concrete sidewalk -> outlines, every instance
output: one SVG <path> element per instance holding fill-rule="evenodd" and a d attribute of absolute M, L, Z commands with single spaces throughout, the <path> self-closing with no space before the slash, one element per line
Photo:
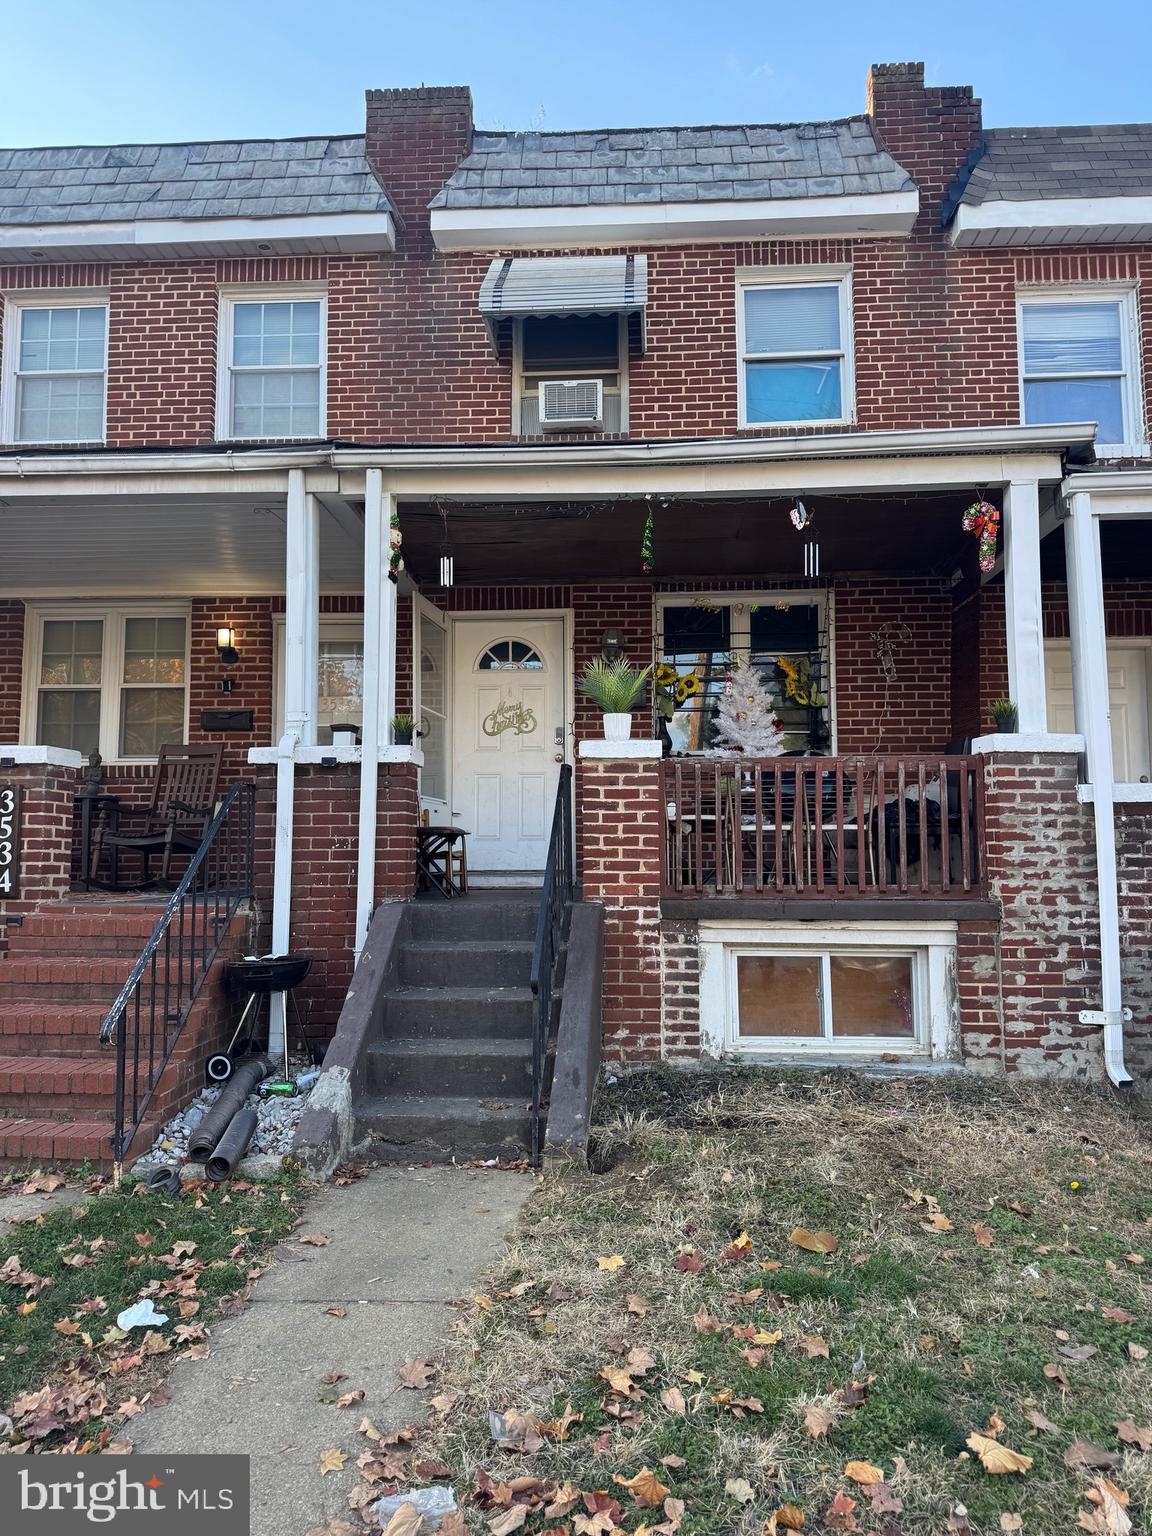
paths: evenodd
<path fill-rule="evenodd" d="M 292 1240 L 278 1247 L 273 1264 L 257 1283 L 248 1312 L 212 1325 L 210 1357 L 203 1362 L 179 1362 L 170 1379 L 172 1402 L 133 1419 L 123 1430 L 139 1452 L 234 1452 L 251 1456 L 252 1536 L 298 1536 L 348 1513 L 346 1496 L 360 1478 L 354 1460 L 369 1444 L 355 1429 L 364 1413 L 385 1432 L 422 1416 L 426 1393 L 399 1388 L 398 1370 L 406 1360 L 434 1356 L 446 1337 L 453 1315 L 449 1303 L 475 1293 L 481 1271 L 500 1256 L 506 1231 L 535 1186 L 525 1174 L 437 1167 L 378 1169 L 349 1187 L 326 1186 L 309 1205 L 296 1234 L 324 1233 L 330 1245 L 316 1248 Z M 320 1476 L 320 1453 L 333 1447 L 349 1453 L 345 1471 Z M 344 1411 L 319 1401 L 320 1396 L 364 1389 L 364 1402 Z M 335 1370 L 346 1376 L 335 1389 L 323 1386 L 322 1377 Z M 325 1313 L 328 1307 L 346 1308 L 342 1319 Z"/>

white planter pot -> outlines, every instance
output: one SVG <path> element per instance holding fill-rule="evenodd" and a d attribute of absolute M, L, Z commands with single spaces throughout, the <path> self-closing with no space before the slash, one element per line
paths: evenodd
<path fill-rule="evenodd" d="M 603 717 L 604 735 L 605 740 L 620 741 L 631 738 L 632 724 L 632 715 L 629 711 L 622 713 L 604 713 Z"/>

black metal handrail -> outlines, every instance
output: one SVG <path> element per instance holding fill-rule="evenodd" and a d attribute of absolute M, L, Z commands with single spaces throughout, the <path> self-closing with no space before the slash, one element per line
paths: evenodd
<path fill-rule="evenodd" d="M 235 913 L 253 895 L 255 829 L 254 786 L 243 781 L 229 789 L 126 982 L 106 1016 L 100 1031 L 100 1044 L 116 1046 L 115 1127 L 112 1142 L 117 1166 L 129 1149 Z"/>
<path fill-rule="evenodd" d="M 531 969 L 531 987 L 535 1000 L 533 1028 L 531 1128 L 531 1156 L 533 1165 L 538 1166 L 542 1158 L 544 1118 L 544 1090 L 547 1054 L 552 1031 L 557 966 L 567 935 L 574 889 L 572 838 L 571 764 L 561 765 L 550 835 Z"/>

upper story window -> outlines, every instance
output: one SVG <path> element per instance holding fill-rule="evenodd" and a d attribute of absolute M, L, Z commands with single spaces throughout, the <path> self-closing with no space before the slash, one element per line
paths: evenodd
<path fill-rule="evenodd" d="M 850 280 L 847 271 L 816 277 L 789 272 L 742 275 L 738 295 L 738 336 L 740 351 L 740 426 L 851 422 L 854 410 Z"/>
<path fill-rule="evenodd" d="M 1019 318 L 1022 418 L 1026 425 L 1097 421 L 1097 451 L 1136 447 L 1144 438 L 1140 399 L 1135 299 L 1134 291 L 1092 288 L 1075 291 L 1053 289 L 1020 296 Z"/>
<path fill-rule="evenodd" d="M 317 439 L 326 433 L 326 299 L 321 291 L 280 289 L 263 292 L 242 291 L 222 295 L 217 437 L 241 440 Z"/>
<path fill-rule="evenodd" d="M 86 299 L 79 303 L 36 299 L 8 299 L 4 344 L 4 376 L 0 392 L 3 441 L 18 443 L 67 443 L 100 442 L 104 439 L 107 365 L 107 304 L 101 300 Z"/>
<path fill-rule="evenodd" d="M 590 424 L 587 413 L 593 409 L 592 396 L 573 391 L 570 409 L 582 418 L 570 421 L 571 429 L 612 433 L 627 431 L 626 392 L 627 337 L 625 316 L 605 315 L 527 317 L 517 322 L 515 407 L 520 417 L 513 430 L 528 437 L 556 429 L 562 423 L 545 421 L 542 406 L 544 386 L 550 381 L 561 383 L 600 382 L 600 424 Z"/>

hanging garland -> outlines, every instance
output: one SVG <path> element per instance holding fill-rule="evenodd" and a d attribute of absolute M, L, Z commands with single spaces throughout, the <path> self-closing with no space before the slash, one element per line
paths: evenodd
<path fill-rule="evenodd" d="M 988 575 L 995 567 L 998 534 L 1001 515 L 1000 511 L 981 496 L 963 513 L 962 530 L 978 538 L 979 568 L 984 573 Z"/>
<path fill-rule="evenodd" d="M 643 574 L 648 575 L 652 574 L 654 570 L 654 513 L 650 507 L 647 516 L 642 541 L 641 557 Z"/>
<path fill-rule="evenodd" d="M 393 509 L 390 520 L 390 533 L 389 578 L 392 582 L 397 583 L 399 572 L 405 567 L 401 552 L 402 540 L 398 511 Z"/>

